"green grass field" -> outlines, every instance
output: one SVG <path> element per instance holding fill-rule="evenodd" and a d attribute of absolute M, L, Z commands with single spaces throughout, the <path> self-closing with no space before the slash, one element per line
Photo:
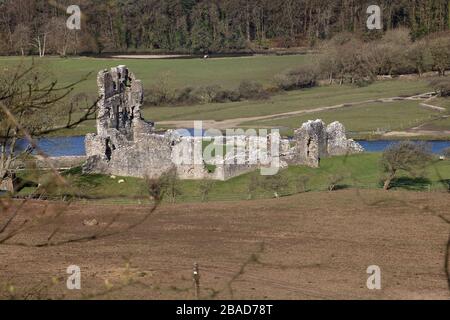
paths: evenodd
<path fill-rule="evenodd" d="M 120 65 L 127 65 L 144 84 L 144 88 L 148 89 L 163 77 L 167 79 L 169 85 L 173 88 L 180 88 L 188 86 L 218 85 L 232 89 L 236 88 L 242 80 L 256 80 L 266 85 L 271 84 L 274 75 L 307 62 L 312 57 L 305 55 L 294 55 L 290 56 L 266 56 L 223 58 L 205 60 L 199 59 L 107 59 L 80 57 L 82 58 L 65 58 L 49 57 L 41 59 L 35 58 L 36 63 L 47 65 L 51 75 L 63 85 L 75 82 L 91 72 L 88 80 L 78 85 L 75 91 L 93 95 L 97 95 L 96 80 L 96 75 L 100 70 Z M 0 66 L 6 67 L 23 62 L 23 57 L 0 57 Z M 25 62 L 30 62 L 31 58 L 25 58 Z"/>
<path fill-rule="evenodd" d="M 285 169 L 280 174 L 289 184 L 281 190 L 280 195 L 285 196 L 304 191 L 297 188 L 300 177 L 309 177 L 306 186 L 306 192 L 328 190 L 330 178 L 338 174 L 344 178 L 338 184 L 337 188 L 364 188 L 377 189 L 381 188 L 380 179 L 382 175 L 379 164 L 380 154 L 362 154 L 345 157 L 335 157 L 322 160 L 320 169 L 296 166 Z M 63 189 L 65 192 L 77 194 L 88 199 L 97 200 L 106 202 L 117 201 L 128 203 L 145 202 L 147 193 L 145 183 L 142 179 L 124 177 L 125 183 L 119 185 L 118 180 L 123 177 L 112 178 L 102 175 L 82 175 L 78 168 L 65 173 L 66 178 L 71 182 L 72 190 Z M 253 192 L 252 199 L 270 198 L 274 197 L 273 192 L 263 188 L 264 179 L 271 179 L 260 176 L 258 171 L 237 177 L 224 182 L 220 181 L 215 182 L 208 197 L 208 201 L 228 201 L 249 199 L 249 185 L 253 175 L 257 177 L 259 187 Z M 404 176 L 396 182 L 396 188 L 401 189 L 425 191 L 444 191 L 450 189 L 450 161 L 436 161 L 427 168 L 423 178 L 412 179 Z M 176 202 L 193 202 L 201 200 L 200 186 L 202 181 L 180 181 L 181 195 L 176 198 Z M 25 175 L 27 179 L 42 183 L 46 176 L 40 175 Z M 22 195 L 32 192 L 33 188 L 27 188 L 21 191 Z"/>
<path fill-rule="evenodd" d="M 436 130 L 441 130 L 450 131 L 450 99 L 448 98 L 436 98 L 429 102 L 431 104 L 441 107 L 446 108 L 447 110 L 439 119 L 428 122 L 422 127 L 423 129 Z"/>
<path fill-rule="evenodd" d="M 443 118 L 432 122 L 424 126 L 423 129 L 436 130 L 442 130 L 449 131 L 450 129 L 450 116 L 445 117 L 447 118 Z"/>

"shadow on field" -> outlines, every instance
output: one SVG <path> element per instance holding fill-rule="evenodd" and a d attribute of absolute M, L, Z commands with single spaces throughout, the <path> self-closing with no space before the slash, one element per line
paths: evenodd
<path fill-rule="evenodd" d="M 336 184 L 338 185 L 334 186 L 333 191 L 336 191 L 343 190 L 351 188 L 351 185 L 347 184 Z"/>
<path fill-rule="evenodd" d="M 430 186 L 432 183 L 430 179 L 422 177 L 415 177 L 417 178 L 409 177 L 401 177 L 394 180 L 393 180 L 392 184 L 392 188 L 399 188 L 407 190 L 417 191 L 421 191 L 428 190 Z"/>

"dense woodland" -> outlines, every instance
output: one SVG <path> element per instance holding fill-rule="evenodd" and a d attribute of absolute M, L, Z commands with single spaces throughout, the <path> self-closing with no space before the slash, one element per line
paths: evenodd
<path fill-rule="evenodd" d="M 433 33 L 448 30 L 450 26 L 450 6 L 448 0 L 373 0 L 369 1 L 353 0 L 85 0 L 72 1 L 38 0 L 0 0 L 0 54 L 57 54 L 62 55 L 86 53 L 149 51 L 180 52 L 227 52 L 247 50 L 262 50 L 275 47 L 308 47 L 342 32 L 352 32 L 364 39 L 381 37 L 380 32 L 370 32 L 366 31 L 367 5 L 378 4 L 382 8 L 384 31 L 399 27 L 409 28 L 413 40 Z M 65 23 L 68 17 L 65 9 L 72 4 L 78 4 L 82 11 L 82 28 L 78 31 L 68 31 Z"/>

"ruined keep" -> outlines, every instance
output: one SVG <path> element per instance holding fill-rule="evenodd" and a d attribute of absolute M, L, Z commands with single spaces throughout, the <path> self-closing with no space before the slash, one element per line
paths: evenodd
<path fill-rule="evenodd" d="M 153 124 L 144 120 L 140 111 L 143 101 L 143 85 L 125 66 L 119 66 L 110 70 L 105 70 L 98 73 L 97 80 L 99 95 L 97 121 L 97 134 L 88 134 L 85 139 L 86 153 L 88 158 L 83 171 L 126 176 L 159 176 L 161 172 L 171 169 L 171 141 L 163 136 L 153 134 Z"/>
<path fill-rule="evenodd" d="M 158 177 L 169 170 L 176 169 L 178 176 L 182 179 L 206 179 L 225 180 L 262 167 L 250 160 L 256 156 L 254 146 L 261 142 L 271 144 L 275 137 L 273 133 L 267 137 L 241 136 L 234 136 L 247 147 L 241 155 L 226 155 L 225 159 L 214 162 L 215 172 L 209 172 L 203 158 L 203 137 L 181 136 L 174 131 L 169 130 L 164 134 L 159 134 L 154 131 L 154 124 L 143 119 L 141 112 L 143 101 L 143 85 L 126 66 L 119 66 L 108 70 L 99 71 L 97 79 L 99 94 L 97 122 L 97 134 L 87 134 L 85 141 L 87 160 L 83 166 L 83 172 L 139 177 Z M 346 138 L 345 129 L 338 121 L 327 126 L 320 120 L 306 122 L 295 131 L 292 147 L 289 139 L 280 139 L 279 154 L 276 159 L 281 169 L 290 164 L 318 167 L 321 159 L 331 156 L 362 152 L 363 148 L 353 140 Z M 184 162 L 182 157 L 197 160 L 193 162 Z"/>

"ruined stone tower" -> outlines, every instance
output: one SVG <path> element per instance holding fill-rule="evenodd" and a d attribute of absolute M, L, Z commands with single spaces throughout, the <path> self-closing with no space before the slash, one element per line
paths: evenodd
<path fill-rule="evenodd" d="M 143 87 L 141 81 L 136 79 L 135 75 L 128 70 L 125 66 L 119 66 L 109 70 L 100 71 L 97 78 L 100 99 L 98 103 L 97 134 L 101 136 L 108 136 L 108 129 L 115 129 L 131 140 L 141 133 L 150 133 L 154 125 L 143 120 L 140 109 L 143 102 Z"/>

